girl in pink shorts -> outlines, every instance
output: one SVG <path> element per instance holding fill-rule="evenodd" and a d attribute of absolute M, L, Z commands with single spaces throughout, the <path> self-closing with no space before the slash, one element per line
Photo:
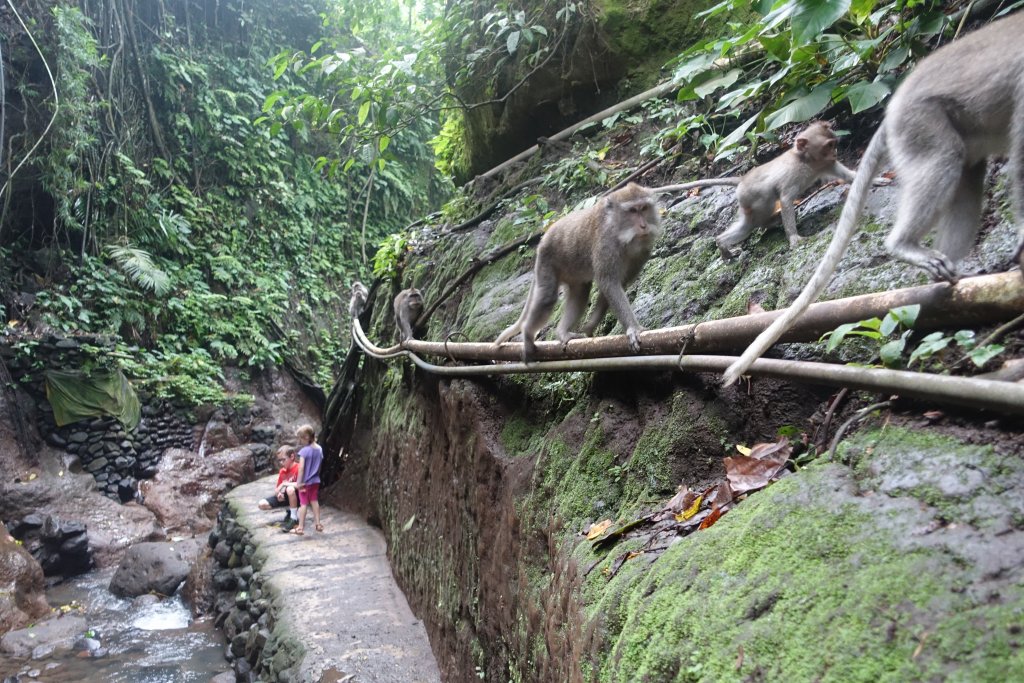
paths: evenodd
<path fill-rule="evenodd" d="M 314 527 L 319 533 L 324 530 L 320 520 L 320 509 L 318 499 L 318 493 L 320 482 L 320 471 L 323 459 L 323 452 L 321 446 L 316 443 L 314 428 L 309 425 L 303 425 L 296 430 L 296 436 L 301 447 L 299 451 L 299 468 L 297 480 L 300 506 L 298 524 L 290 533 L 297 535 L 304 535 L 304 531 L 307 509 L 311 508 L 313 512 Z"/>

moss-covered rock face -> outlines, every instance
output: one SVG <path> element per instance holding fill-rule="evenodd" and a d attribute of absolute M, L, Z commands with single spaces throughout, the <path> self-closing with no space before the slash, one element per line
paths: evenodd
<path fill-rule="evenodd" d="M 365 360 L 341 489 L 345 503 L 365 510 L 385 530 L 395 574 L 430 632 L 448 681 L 748 681 L 1007 680 L 1024 675 L 1020 653 L 1024 554 L 1024 477 L 1022 424 L 966 414 L 929 422 L 899 412 L 842 444 L 836 464 L 816 463 L 743 500 L 710 529 L 679 538 L 639 526 L 609 550 L 595 551 L 581 532 L 607 518 L 622 525 L 660 509 L 681 484 L 697 491 L 724 479 L 722 459 L 740 445 L 775 440 L 781 432 L 800 442 L 825 444 L 851 412 L 877 398 L 857 395 L 828 419 L 834 391 L 761 379 L 749 386 L 722 388 L 715 377 L 683 376 L 673 372 L 527 375 L 448 381 L 396 363 Z M 796 215 L 804 242 L 792 250 L 777 226 L 754 232 L 735 261 L 723 261 L 713 240 L 735 217 L 734 190 L 713 190 L 679 201 L 664 213 L 665 232 L 650 261 L 627 291 L 641 324 L 651 329 L 742 314 L 753 301 L 768 309 L 787 303 L 827 246 L 846 188 L 834 186 L 802 202 Z M 511 197 L 507 210 L 468 232 L 440 234 L 411 253 L 400 285 L 379 291 L 369 337 L 390 343 L 395 333 L 388 304 L 398 289 L 414 284 L 432 304 L 476 259 L 541 228 L 523 202 Z M 481 342 L 491 341 L 520 314 L 532 278 L 533 248 L 524 248 L 486 267 L 454 290 L 428 322 L 425 338 Z M 870 193 L 865 228 L 854 240 L 825 296 L 831 298 L 922 283 L 925 276 L 884 256 L 880 242 L 893 214 L 894 188 L 876 188 Z M 984 226 L 981 244 L 964 263 L 965 272 L 1005 269 L 1016 229 L 1006 220 Z M 821 357 L 820 345 L 785 345 L 782 354 Z M 580 199 L 537 188 L 555 209 Z M 831 356 L 870 360 L 877 349 L 863 347 Z M 609 315 L 599 332 L 622 332 Z"/>
<path fill-rule="evenodd" d="M 708 19 L 697 15 L 717 3 L 699 0 L 595 0 L 600 24 L 616 55 L 625 58 L 627 67 L 643 82 L 649 83 L 663 65 L 703 36 L 717 35 L 716 31 L 725 21 L 720 17 Z"/>
<path fill-rule="evenodd" d="M 591 673 L 600 681 L 701 681 L 798 680 L 844 681 L 1017 680 L 1024 672 L 1021 644 L 1024 566 L 1015 521 L 1020 519 L 1021 501 L 995 497 L 995 492 L 1021 486 L 1024 467 L 1019 459 L 999 457 L 991 446 L 968 446 L 953 438 L 893 428 L 866 433 L 845 445 L 844 454 L 857 460 L 857 469 L 828 463 L 812 466 L 749 498 L 709 529 L 675 543 L 652 563 L 642 555 L 625 563 L 613 578 L 587 582 L 584 596 L 606 654 L 591 663 Z M 598 562 L 594 575 L 614 564 L 623 547 L 604 557 L 579 557 Z"/>
<path fill-rule="evenodd" d="M 546 27 L 553 38 L 565 30 L 553 58 L 539 65 L 509 61 L 494 72 L 492 62 L 481 63 L 481 71 L 460 94 L 465 102 L 477 102 L 491 98 L 500 98 L 512 91 L 508 98 L 489 106 L 477 107 L 462 113 L 461 131 L 463 155 L 455 174 L 466 181 L 530 147 L 541 136 L 548 136 L 656 84 L 665 63 L 719 26 L 721 19 L 702 20 L 694 15 L 717 3 L 707 0 L 595 0 L 591 3 L 577 3 L 567 25 L 554 15 L 564 8 L 562 3 L 552 3 L 535 20 Z M 537 3 L 514 2 L 509 4 L 535 18 Z M 481 13 L 493 10 L 493 3 L 483 3 Z"/>

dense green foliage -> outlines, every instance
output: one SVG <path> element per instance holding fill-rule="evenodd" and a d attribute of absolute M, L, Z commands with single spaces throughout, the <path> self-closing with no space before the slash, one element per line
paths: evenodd
<path fill-rule="evenodd" d="M 28 317 L 58 330 L 106 333 L 122 337 L 126 369 L 153 391 L 197 401 L 218 397 L 220 365 L 262 366 L 287 360 L 328 386 L 347 334 L 344 306 L 352 280 L 369 276 L 373 244 L 437 204 L 444 191 L 426 142 L 435 132 L 430 119 L 420 119 L 394 134 L 387 151 L 403 162 L 383 168 L 357 163 L 344 174 L 327 174 L 322 160 L 336 156 L 337 136 L 296 124 L 277 129 L 252 124 L 273 88 L 313 88 L 300 73 L 275 74 L 266 63 L 283 45 L 316 42 L 323 30 L 345 39 L 343 25 L 321 26 L 320 17 L 333 3 L 298 3 L 284 14 L 274 2 L 176 3 L 129 12 L 123 2 L 60 2 L 47 13 L 24 17 L 29 29 L 10 60 L 22 68 L 18 83 L 26 104 L 42 115 L 28 135 L 13 138 L 14 160 L 29 158 L 5 197 L 1 244 L 29 258 L 2 262 L 4 299 L 10 318 Z M 17 293 L 42 286 L 34 305 L 20 309 L 11 304 Z M 28 72 L 42 66 L 52 69 L 54 82 L 30 82 Z M 373 4 L 384 15 L 398 8 L 398 2 Z M 44 192 L 17 192 L 38 182 Z M 53 125 L 45 136 L 43 126 L 52 114 Z M 35 52 L 29 37 L 38 41 L 42 56 Z M 38 151 L 28 149 L 42 135 Z"/>
<path fill-rule="evenodd" d="M 736 0 L 724 0 L 706 12 L 707 16 L 737 15 L 753 7 L 754 18 L 731 23 L 729 33 L 693 46 L 673 61 L 674 77 L 684 85 L 677 99 L 699 103 L 696 113 L 679 121 L 672 134 L 677 137 L 699 130 L 702 142 L 722 156 L 735 153 L 737 144 L 765 135 L 785 125 L 843 113 L 839 105 L 848 106 L 848 113 L 856 114 L 880 104 L 890 95 L 908 66 L 934 48 L 935 38 L 960 26 L 961 15 L 952 12 L 959 4 L 966 12 L 973 3 L 954 3 L 931 0 L 898 0 L 892 3 L 875 0 L 844 0 L 836 3 L 817 0 L 762 0 L 753 4 Z M 1003 10 L 1008 11 L 1019 5 L 1018 1 Z"/>
<path fill-rule="evenodd" d="M 415 3 L 398 0 L 298 2 L 284 12 L 271 0 L 146 3 L 138 8 L 121 0 L 63 0 L 0 14 L 11 47 L 4 55 L 9 91 L 19 98 L 5 106 L 4 123 L 23 110 L 21 128 L 7 128 L 3 159 L 8 178 L 0 193 L 0 309 L 16 330 L 27 320 L 61 330 L 109 333 L 122 339 L 123 365 L 154 392 L 205 401 L 218 393 L 221 365 L 256 367 L 286 362 L 327 385 L 347 340 L 344 303 L 350 283 L 358 277 L 397 277 L 411 240 L 402 227 L 440 205 L 450 185 L 436 168 L 452 170 L 465 152 L 464 113 L 502 101 L 534 77 L 581 27 L 604 13 L 634 11 L 614 3 L 579 2 Z M 704 15 L 727 20 L 722 36 L 702 40 L 669 63 L 681 88 L 676 102 L 649 102 L 642 110 L 614 115 L 602 127 L 646 125 L 643 156 L 677 154 L 684 148 L 702 155 L 729 156 L 787 124 L 863 111 L 884 102 L 908 65 L 961 25 L 956 10 L 971 3 L 922 0 L 824 2 L 809 0 L 722 1 Z M 589 192 L 630 174 L 632 167 L 606 163 L 608 141 L 545 167 L 546 185 L 563 193 Z M 520 211 L 521 220 L 538 226 L 551 216 L 541 195 L 532 195 Z M 465 195 L 446 208 L 444 218 L 457 221 L 479 210 Z"/>
<path fill-rule="evenodd" d="M 443 120 L 443 127 L 432 141 L 439 168 L 450 173 L 461 153 L 463 112 L 504 100 L 526 81 L 504 83 L 499 76 L 506 68 L 527 74 L 549 59 L 566 34 L 569 21 L 590 4 L 547 0 L 539 2 L 459 3 L 413 2 L 404 13 L 395 2 L 337 3 L 325 17 L 325 24 L 350 29 L 335 39 L 318 41 L 307 51 L 281 50 L 271 61 L 277 79 L 290 72 L 309 75 L 319 86 L 314 90 L 285 86 L 269 94 L 262 106 L 267 115 L 257 120 L 278 129 L 284 124 L 328 130 L 340 136 L 341 155 L 320 161 L 345 170 L 370 164 L 385 172 L 386 162 L 404 158 L 391 144 L 393 137 L 424 119 Z M 470 102 L 461 95 L 470 83 L 482 84 Z"/>

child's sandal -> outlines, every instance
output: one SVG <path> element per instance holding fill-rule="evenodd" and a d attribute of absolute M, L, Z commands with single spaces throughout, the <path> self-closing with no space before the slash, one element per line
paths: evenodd
<path fill-rule="evenodd" d="M 315 530 L 318 532 L 323 532 L 324 530 L 324 528 L 322 524 L 316 524 L 315 526 Z"/>
<path fill-rule="evenodd" d="M 289 533 L 296 535 L 300 535 L 300 536 L 304 535 L 304 533 L 303 529 L 299 528 L 294 528 L 296 529 L 292 529 Z"/>

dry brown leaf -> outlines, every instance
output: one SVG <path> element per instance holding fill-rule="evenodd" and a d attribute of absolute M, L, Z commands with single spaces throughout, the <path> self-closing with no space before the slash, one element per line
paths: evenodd
<path fill-rule="evenodd" d="M 683 485 L 676 494 L 668 502 L 663 509 L 675 513 L 679 512 L 686 509 L 691 506 L 693 501 L 699 495 Z"/>
<path fill-rule="evenodd" d="M 763 488 L 783 469 L 792 452 L 792 447 L 787 438 L 783 437 L 777 442 L 755 444 L 749 451 L 749 455 L 725 457 L 724 461 L 728 481 L 734 496 L 746 492 Z M 720 505 L 725 503 L 721 501 L 715 501 Z"/>
<path fill-rule="evenodd" d="M 785 466 L 785 462 L 780 463 L 772 460 L 763 460 L 742 456 L 724 458 L 728 482 L 734 494 L 738 494 L 760 489 L 766 486 Z"/>
<path fill-rule="evenodd" d="M 705 494 L 705 498 L 708 503 L 719 507 L 723 507 L 733 501 L 733 492 L 728 482 L 722 482 L 717 485 L 709 489 Z"/>
<path fill-rule="evenodd" d="M 677 515 L 691 506 L 694 499 L 698 497 L 698 493 L 691 491 L 686 485 L 681 485 L 676 493 L 665 505 L 661 510 L 652 516 L 652 522 L 658 522 L 668 519 Z"/>
<path fill-rule="evenodd" d="M 776 442 L 755 444 L 746 455 L 754 458 L 761 459 L 770 458 L 774 460 L 781 460 L 783 462 L 788 459 L 792 451 L 792 447 L 787 437 L 782 437 Z"/>
<path fill-rule="evenodd" d="M 718 521 L 722 513 L 720 508 L 714 507 L 708 515 L 704 519 L 699 526 L 699 530 L 703 530 L 708 528 Z"/>

